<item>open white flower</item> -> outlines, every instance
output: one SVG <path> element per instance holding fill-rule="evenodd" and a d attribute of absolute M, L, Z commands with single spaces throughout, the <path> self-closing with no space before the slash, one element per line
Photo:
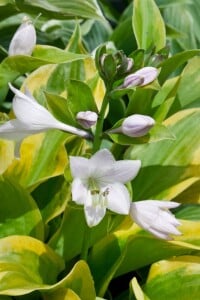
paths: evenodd
<path fill-rule="evenodd" d="M 131 203 L 130 210 L 130 215 L 136 224 L 137 224 L 141 227 L 154 235 L 159 238 L 168 240 L 172 239 L 169 235 L 181 235 L 180 231 L 176 227 L 180 225 L 180 223 L 175 217 L 169 210 L 169 209 L 177 207 L 180 205 L 179 203 L 167 201 L 149 200 L 141 201 Z"/>
<path fill-rule="evenodd" d="M 74 127 L 63 123 L 59 121 L 44 107 L 37 102 L 27 89 L 25 94 L 15 88 L 10 84 L 9 85 L 10 89 L 15 93 L 12 106 L 13 106 L 13 110 L 17 118 L 6 122 L 2 125 L 0 125 L 0 138 L 11 140 L 20 141 L 29 135 L 37 133 L 51 129 L 58 129 L 80 136 L 84 138 L 89 138 L 90 134 L 83 130 L 78 129 Z"/>
<path fill-rule="evenodd" d="M 90 227 L 97 225 L 104 217 L 107 208 L 115 213 L 124 214 L 128 214 L 130 209 L 130 196 L 128 191 L 124 184 L 125 183 L 133 179 L 137 174 L 140 168 L 141 164 L 140 160 L 128 160 L 116 161 L 108 149 L 102 149 L 97 152 L 89 159 L 81 157 L 70 157 L 70 164 L 72 175 L 74 178 L 72 185 L 72 200 L 78 204 L 84 205 L 84 210 L 87 223 Z"/>

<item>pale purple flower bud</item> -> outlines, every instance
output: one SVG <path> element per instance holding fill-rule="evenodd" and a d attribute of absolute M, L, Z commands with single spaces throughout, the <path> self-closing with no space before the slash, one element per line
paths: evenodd
<path fill-rule="evenodd" d="M 148 133 L 149 130 L 153 127 L 155 123 L 154 119 L 145 115 L 135 114 L 126 118 L 123 122 L 121 126 L 121 132 L 125 135 L 132 137 L 138 137 L 143 136 Z"/>
<path fill-rule="evenodd" d="M 79 124 L 84 128 L 87 129 L 91 128 L 92 126 L 96 124 L 98 116 L 95 112 L 89 111 L 82 111 L 80 112 L 76 115 L 76 119 Z"/>
<path fill-rule="evenodd" d="M 34 27 L 32 23 L 29 18 L 25 17 L 23 20 L 23 22 L 17 30 L 14 35 L 10 43 L 8 53 L 9 56 L 20 55 L 31 55 L 34 48 L 36 44 L 36 32 Z"/>
<path fill-rule="evenodd" d="M 130 74 L 132 75 L 128 75 L 125 79 L 123 83 L 120 87 L 121 88 L 132 88 L 137 86 L 141 86 L 143 84 L 144 80 L 145 79 L 141 76 L 136 75 L 134 74 Z"/>
<path fill-rule="evenodd" d="M 145 67 L 141 69 L 132 74 L 131 74 L 126 77 L 125 78 L 122 86 L 125 88 L 127 88 L 137 86 L 142 86 L 146 85 L 150 83 L 156 79 L 158 75 L 158 71 L 156 68 L 152 67 Z"/>

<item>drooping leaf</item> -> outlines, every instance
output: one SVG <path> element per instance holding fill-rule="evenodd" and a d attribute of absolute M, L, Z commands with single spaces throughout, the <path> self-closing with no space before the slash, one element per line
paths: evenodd
<path fill-rule="evenodd" d="M 27 236 L 19 236 L 11 236 L 0 239 L 0 263 L 1 267 L 0 274 L 1 280 L 0 295 L 23 295 L 42 288 L 47 288 L 51 285 L 56 282 L 57 276 L 64 266 L 63 264 L 63 260 L 56 254 L 49 247 L 38 240 Z"/>
<path fill-rule="evenodd" d="M 76 293 L 76 294 L 79 298 L 78 299 L 85 300 L 94 300 L 96 295 L 93 281 L 89 268 L 86 262 L 82 260 L 76 263 L 73 268 L 68 275 L 67 275 L 60 281 L 56 284 L 55 284 L 48 289 L 46 289 L 47 293 L 43 292 L 44 299 L 47 300 L 64 300 L 70 299 L 78 300 L 76 299 L 78 298 L 67 298 L 67 297 L 69 293 L 69 289 Z"/>

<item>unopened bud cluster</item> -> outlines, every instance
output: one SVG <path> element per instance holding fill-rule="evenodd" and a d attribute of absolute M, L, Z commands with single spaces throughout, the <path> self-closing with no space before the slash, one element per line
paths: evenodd
<path fill-rule="evenodd" d="M 122 78 L 132 71 L 132 69 L 134 64 L 133 59 L 126 56 L 123 52 L 124 51 L 118 51 L 114 53 L 103 53 L 99 55 L 96 59 L 98 61 L 97 65 L 99 70 L 99 72 L 104 81 L 106 81 L 113 82 Z"/>

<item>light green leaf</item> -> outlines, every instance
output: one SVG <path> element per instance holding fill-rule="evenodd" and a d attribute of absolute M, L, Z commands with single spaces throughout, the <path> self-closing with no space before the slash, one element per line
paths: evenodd
<path fill-rule="evenodd" d="M 64 169 L 68 161 L 67 154 L 65 149 L 64 144 L 70 136 L 65 133 L 54 130 L 47 131 L 49 132 L 33 135 L 25 139 L 24 140 L 21 146 L 21 160 L 14 160 L 13 162 L 6 171 L 6 173 L 15 178 L 21 185 L 26 186 L 32 186 L 39 183 L 45 179 L 52 177 L 57 176 L 64 173 Z"/>
<path fill-rule="evenodd" d="M 150 131 L 147 135 L 140 137 L 134 137 L 136 138 L 126 136 L 122 134 L 109 134 L 110 138 L 116 143 L 122 145 L 140 144 L 149 143 L 154 143 L 166 139 L 173 140 L 176 138 L 175 137 L 171 131 L 163 125 L 161 124 L 156 124 Z"/>
<path fill-rule="evenodd" d="M 81 300 L 94 300 L 96 296 L 95 290 L 94 287 L 94 283 L 88 266 L 86 262 L 81 260 L 76 263 L 73 268 L 68 275 L 67 275 L 60 281 L 56 284 L 52 285 L 49 289 L 46 289 L 47 293 L 43 292 L 44 298 L 46 300 L 51 300 L 49 299 L 55 300 L 74 299 L 72 298 L 67 298 L 66 294 L 68 293 L 68 289 L 72 290 L 79 296 Z M 63 298 L 59 296 L 61 296 L 62 294 Z"/>
<path fill-rule="evenodd" d="M 10 178 L 1 176 L 0 181 L 0 192 L 1 196 L 0 209 L 0 237 L 3 237 L 13 235 L 27 235 L 35 237 L 39 239 L 44 239 L 44 228 L 42 218 L 39 210 L 36 204 L 28 192 L 23 189 L 19 184 Z"/>
<path fill-rule="evenodd" d="M 140 48 L 147 50 L 154 47 L 159 50 L 165 47 L 166 40 L 165 25 L 159 10 L 154 1 L 155 0 L 135 0 L 134 3 L 133 18 L 132 23 L 133 21 L 133 28 L 138 46 Z"/>
<path fill-rule="evenodd" d="M 109 273 L 116 265 L 116 262 L 122 257 L 121 263 L 118 267 L 116 273 L 111 275 L 116 277 L 133 271 L 157 261 L 168 257 L 194 253 L 199 253 L 200 247 L 195 245 L 200 242 L 199 228 L 200 230 L 200 222 L 184 221 L 180 229 L 182 236 L 180 236 L 178 241 L 168 241 L 157 239 L 150 234 L 140 229 L 137 225 L 132 223 L 132 221 L 127 218 L 123 224 L 113 234 L 106 237 L 97 244 L 93 246 L 88 260 L 91 271 L 95 280 L 97 293 L 102 290 L 107 280 L 105 270 Z"/>
<path fill-rule="evenodd" d="M 83 54 L 80 54 L 67 51 L 68 50 L 63 50 L 52 46 L 40 45 L 36 45 L 32 54 L 33 57 L 47 62 L 56 63 L 62 63 L 71 62 L 77 60 L 83 59 L 90 55 Z"/>
<path fill-rule="evenodd" d="M 62 122 L 63 122 L 76 127 L 78 126 L 78 124 L 68 104 L 68 100 L 58 95 L 47 93 L 45 93 L 46 98 L 48 107 L 52 113 L 56 118 Z"/>
<path fill-rule="evenodd" d="M 1 84 L 0 87 L 1 99 L 3 99 L 8 89 L 7 83 L 12 81 L 16 79 L 20 75 L 32 71 L 37 68 L 44 65 L 49 64 L 53 64 L 71 62 L 77 60 L 83 59 L 87 56 L 82 54 L 71 53 L 65 50 L 62 50 L 58 48 L 50 46 L 43 46 L 39 45 L 36 46 L 32 56 L 27 56 L 21 55 L 11 56 L 4 59 L 0 65 L 0 80 Z"/>
<path fill-rule="evenodd" d="M 199 88 L 200 82 L 200 72 L 199 67 L 200 61 L 200 57 L 193 57 L 188 63 L 184 69 L 181 75 L 181 78 L 180 83 L 178 89 L 178 97 L 181 108 L 183 108 L 187 106 L 196 100 L 200 100 Z"/>
<path fill-rule="evenodd" d="M 151 266 L 150 272 L 148 276 L 147 282 L 144 287 L 145 293 L 152 299 L 156 300 L 160 300 L 160 296 L 162 295 L 162 300 L 175 299 L 187 300 L 190 299 L 198 299 L 200 294 L 200 258 L 197 256 L 181 256 L 179 257 L 175 257 L 168 260 L 159 261 Z"/>
<path fill-rule="evenodd" d="M 81 111 L 88 111 L 86 110 L 97 112 L 97 108 L 90 88 L 88 85 L 81 81 L 74 80 L 70 80 L 69 84 L 67 84 L 67 88 L 68 98 L 67 98 L 69 109 L 74 113 L 75 117 L 77 113 Z"/>
<path fill-rule="evenodd" d="M 175 70 L 186 62 L 192 57 L 200 55 L 200 50 L 198 49 L 194 49 L 196 50 L 192 50 L 184 51 L 174 55 L 166 60 L 160 65 L 161 69 L 161 71 L 159 74 L 159 82 L 162 84 Z"/>
<path fill-rule="evenodd" d="M 69 200 L 71 192 L 71 189 L 68 182 L 67 183 L 63 176 L 57 176 L 46 180 L 37 187 L 32 193 L 32 195 L 38 205 L 39 208 L 44 222 L 47 223 L 62 213 L 63 213 L 66 206 L 68 200 Z"/>
<path fill-rule="evenodd" d="M 11 236 L 0 239 L 0 279 L 1 277 L 0 295 L 23 295 L 42 288 L 49 288 L 49 286 L 56 282 L 56 279 L 59 273 L 64 267 L 63 260 L 57 255 L 49 247 L 38 240 L 27 236 Z"/>
<path fill-rule="evenodd" d="M 73 19 L 77 17 L 82 18 L 93 18 L 101 20 L 105 20 L 99 6 L 96 0 L 84 0 L 84 3 L 82 0 L 70 1 L 60 0 L 55 2 L 54 0 L 47 0 L 39 1 L 41 0 L 36 0 L 33 2 L 29 0 L 16 0 L 17 5 L 22 11 L 33 12 L 37 14 L 42 12 L 44 14 L 48 14 L 49 17 L 64 18 L 68 18 Z"/>
<path fill-rule="evenodd" d="M 168 127 L 168 128 L 176 138 L 175 140 L 164 140 L 157 143 L 153 143 L 144 145 L 136 145 L 128 150 L 125 157 L 130 159 L 141 159 L 142 163 L 142 167 L 138 175 L 133 182 L 134 192 L 134 198 L 138 200 L 151 199 L 166 199 L 170 200 L 174 198 L 184 190 L 198 180 L 199 176 L 199 172 L 200 158 L 199 154 L 200 144 L 200 140 L 196 136 L 197 125 L 199 121 L 200 113 L 200 109 L 189 109 L 184 111 L 181 111 L 167 119 L 163 124 Z"/>
<path fill-rule="evenodd" d="M 71 202 L 66 206 L 65 212 L 61 226 L 56 233 L 52 237 L 49 242 L 49 245 L 60 255 L 66 260 L 64 261 L 69 261 L 76 256 L 80 254 L 82 249 L 83 241 L 85 234 L 85 230 L 87 226 L 82 206 L 75 205 Z M 113 215 L 107 212 L 107 214 L 99 225 L 89 229 L 90 233 L 90 245 L 92 245 L 99 240 L 114 230 L 119 223 L 123 220 L 123 216 L 117 215 Z"/>
<path fill-rule="evenodd" d="M 14 143 L 11 141 L 4 140 L 0 140 L 0 174 L 2 174 L 8 167 L 12 162 L 14 157 Z"/>

